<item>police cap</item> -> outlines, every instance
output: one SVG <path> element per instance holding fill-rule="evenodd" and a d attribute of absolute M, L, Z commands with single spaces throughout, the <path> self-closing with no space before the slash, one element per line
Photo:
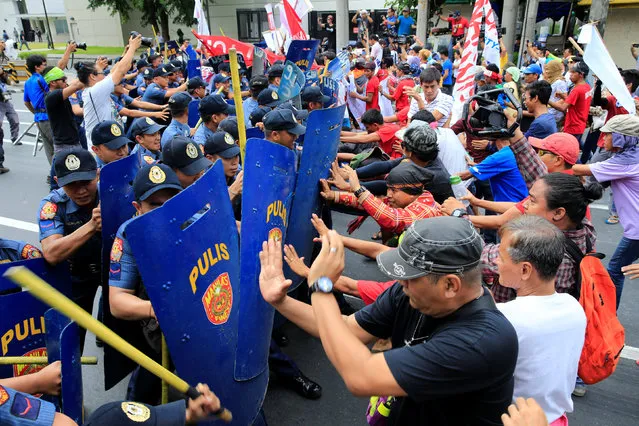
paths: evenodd
<path fill-rule="evenodd" d="M 61 188 L 71 183 L 78 181 L 89 181 L 95 179 L 97 174 L 97 164 L 95 159 L 90 152 L 82 148 L 75 148 L 64 153 L 60 153 L 55 156 L 54 169 L 57 179 L 57 183 Z"/>
<path fill-rule="evenodd" d="M 112 150 L 117 150 L 130 142 L 131 142 L 124 134 L 123 127 L 115 121 L 103 121 L 94 127 L 91 133 L 91 141 L 94 146 L 98 146 L 103 145 Z"/>
<path fill-rule="evenodd" d="M 148 164 L 141 168 L 136 175 L 133 182 L 133 192 L 137 201 L 143 201 L 156 192 L 163 189 L 171 188 L 180 191 L 182 187 L 176 174 L 167 164 Z"/>
<path fill-rule="evenodd" d="M 206 154 L 213 155 L 218 155 L 223 158 L 228 159 L 236 157 L 240 154 L 240 148 L 235 142 L 234 138 L 228 133 L 224 131 L 217 131 L 212 135 L 208 136 L 204 145 L 204 150 Z"/>
<path fill-rule="evenodd" d="M 176 169 L 188 176 L 193 176 L 207 169 L 211 164 L 209 160 L 205 158 L 197 144 L 187 137 L 180 135 L 176 135 L 163 146 L 162 151 L 162 162 L 174 169 Z"/>

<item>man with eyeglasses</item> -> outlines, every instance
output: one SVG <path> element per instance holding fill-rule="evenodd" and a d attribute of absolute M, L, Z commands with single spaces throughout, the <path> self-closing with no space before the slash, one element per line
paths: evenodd
<path fill-rule="evenodd" d="M 46 67 L 43 72 L 44 78 L 49 88 L 49 92 L 45 98 L 45 102 L 53 135 L 54 143 L 54 152 L 55 154 L 76 148 L 82 148 L 79 139 L 78 125 L 74 115 L 69 97 L 84 87 L 81 81 L 76 79 L 67 85 L 67 78 L 62 70 L 57 67 Z"/>

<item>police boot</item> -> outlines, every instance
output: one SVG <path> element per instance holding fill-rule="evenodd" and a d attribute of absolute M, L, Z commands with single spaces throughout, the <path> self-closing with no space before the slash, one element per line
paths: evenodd
<path fill-rule="evenodd" d="M 293 390 L 305 398 L 310 399 L 316 399 L 320 398 L 322 393 L 322 389 L 320 385 L 310 379 L 301 372 L 295 376 L 291 376 L 284 378 L 280 378 L 281 383 L 291 390 Z"/>
<path fill-rule="evenodd" d="M 0 174 L 2 174 L 6 173 L 10 171 L 10 169 L 3 166 L 3 164 L 0 164 Z"/>

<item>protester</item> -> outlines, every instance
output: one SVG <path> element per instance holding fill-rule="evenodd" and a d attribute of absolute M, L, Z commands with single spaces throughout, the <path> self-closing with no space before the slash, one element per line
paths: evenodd
<path fill-rule="evenodd" d="M 378 143 L 381 149 L 392 158 L 400 158 L 403 154 L 399 145 L 401 141 L 396 136 L 396 132 L 401 129 L 398 125 L 391 123 L 384 123 L 384 119 L 379 110 L 375 109 L 369 109 L 361 116 L 361 122 L 365 127 L 367 133 L 342 131 L 340 135 L 340 139 L 343 143 L 350 144 L 355 144 L 354 149 L 344 147 L 340 148 L 340 152 L 347 152 L 351 151 L 357 153 L 372 146 L 373 143 Z M 360 148 L 356 145 L 362 145 Z"/>
<path fill-rule="evenodd" d="M 568 95 L 558 92 L 555 93 L 560 99 L 556 102 L 549 101 L 549 105 L 555 109 L 565 113 L 564 133 L 572 134 L 583 146 L 582 135 L 586 127 L 591 100 L 591 89 L 585 79 L 588 74 L 589 70 L 588 66 L 583 62 L 577 62 L 571 69 L 570 79 L 574 85 L 572 89 Z"/>
<path fill-rule="evenodd" d="M 501 243 L 497 260 L 500 285 L 516 290 L 517 297 L 510 302 L 497 304 L 498 309 L 503 313 L 516 330 L 519 342 L 519 350 L 514 376 L 515 380 L 513 402 L 519 397 L 532 397 L 539 403 L 551 425 L 567 423 L 566 413 L 573 411 L 571 394 L 575 386 L 575 379 L 584 342 L 586 319 L 583 308 L 572 295 L 557 293 L 555 289 L 555 277 L 564 257 L 565 237 L 558 228 L 543 218 L 532 215 L 526 215 L 505 224 L 500 230 Z M 553 368 L 548 369 L 548 360 L 552 360 Z"/>
<path fill-rule="evenodd" d="M 373 109 L 379 110 L 379 88 L 380 84 L 379 79 L 375 76 L 376 64 L 373 62 L 367 62 L 364 66 L 364 74 L 368 81 L 366 87 L 365 95 L 361 95 L 355 91 L 350 91 L 349 97 L 358 99 L 366 103 L 366 111 Z"/>
<path fill-rule="evenodd" d="M 420 73 L 420 84 L 422 91 L 421 93 L 414 89 L 404 89 L 412 98 L 407 118 L 411 118 L 419 110 L 425 109 L 432 113 L 437 120 L 438 126 L 443 126 L 449 119 L 453 103 L 453 98 L 440 90 L 439 85 L 441 78 L 440 72 L 433 68 L 428 68 Z"/>
<path fill-rule="evenodd" d="M 49 88 L 49 92 L 45 98 L 45 103 L 54 140 L 54 153 L 57 154 L 62 151 L 77 148 L 82 148 L 79 136 L 79 130 L 75 118 L 69 97 L 83 88 L 83 84 L 78 80 L 74 80 L 71 85 L 66 84 L 67 78 L 62 70 L 57 67 L 48 67 L 43 70 L 44 79 Z"/>
<path fill-rule="evenodd" d="M 413 29 L 416 29 L 416 26 L 414 18 L 410 16 L 410 10 L 408 7 L 404 7 L 402 11 L 402 15 L 397 18 L 397 27 L 398 25 L 397 32 L 398 36 L 407 36 L 411 34 Z"/>
<path fill-rule="evenodd" d="M 535 117 L 524 135 L 529 138 L 532 137 L 542 139 L 557 132 L 557 128 L 555 116 L 548 110 L 548 104 L 552 91 L 552 86 L 547 82 L 542 80 L 536 81 L 526 86 L 523 97 L 523 101 L 526 107 L 527 111 Z"/>
<path fill-rule="evenodd" d="M 550 84 L 552 89 L 551 95 L 549 100 L 553 102 L 559 101 L 560 99 L 557 95 L 557 93 L 568 93 L 568 85 L 563 76 L 564 67 L 562 61 L 558 60 L 552 60 L 545 64 L 543 72 L 544 80 Z M 564 113 L 551 107 L 548 109 L 553 115 L 558 126 L 563 125 Z"/>

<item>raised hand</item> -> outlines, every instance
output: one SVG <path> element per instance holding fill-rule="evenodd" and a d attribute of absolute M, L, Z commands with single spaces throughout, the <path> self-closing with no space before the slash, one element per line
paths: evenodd
<path fill-rule="evenodd" d="M 284 301 L 287 295 L 288 288 L 292 285 L 292 281 L 285 278 L 283 273 L 282 252 L 281 242 L 271 239 L 267 242 L 263 242 L 262 249 L 259 254 L 261 267 L 259 279 L 260 290 L 265 301 L 274 306 Z"/>

